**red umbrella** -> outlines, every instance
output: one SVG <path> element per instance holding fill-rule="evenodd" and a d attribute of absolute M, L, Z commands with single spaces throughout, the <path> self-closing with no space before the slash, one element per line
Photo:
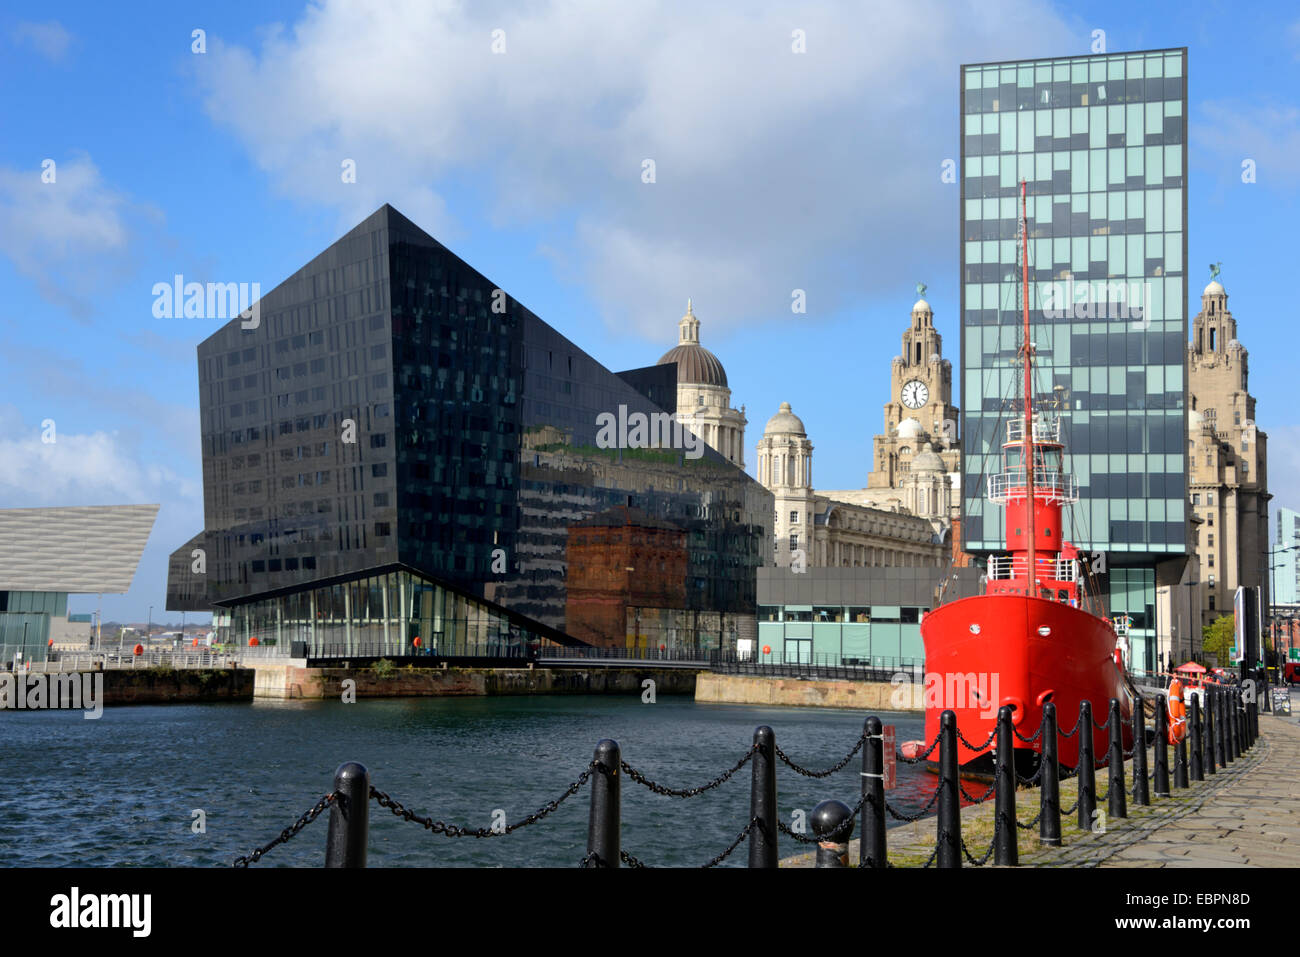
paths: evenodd
<path fill-rule="evenodd" d="M 1197 663 L 1189 661 L 1175 669 L 1177 672 L 1192 673 L 1200 674 L 1206 672 L 1207 668 Z"/>

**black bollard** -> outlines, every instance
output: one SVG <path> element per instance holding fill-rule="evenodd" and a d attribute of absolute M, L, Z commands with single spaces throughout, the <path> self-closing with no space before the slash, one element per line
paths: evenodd
<path fill-rule="evenodd" d="M 1234 761 L 1242 756 L 1242 746 L 1238 737 L 1238 732 L 1241 725 L 1236 718 L 1236 689 L 1230 687 L 1222 703 L 1227 715 L 1227 760 Z"/>
<path fill-rule="evenodd" d="M 1094 728 L 1090 701 L 1080 702 L 1078 741 L 1078 757 L 1076 771 L 1078 786 L 1077 824 L 1080 829 L 1090 832 L 1092 825 L 1092 820 L 1096 805 L 1095 781 Z"/>
<path fill-rule="evenodd" d="M 1204 777 L 1202 757 L 1203 745 L 1203 737 L 1201 721 L 1200 695 L 1189 696 L 1190 757 L 1189 768 L 1191 781 L 1203 781 Z"/>
<path fill-rule="evenodd" d="M 1237 693 L 1235 689 L 1229 689 L 1225 703 L 1227 715 L 1228 735 L 1228 756 L 1230 762 L 1234 762 L 1240 755 L 1239 728 L 1239 718 L 1237 708 Z"/>
<path fill-rule="evenodd" d="M 886 832 L 884 780 L 883 725 L 878 717 L 870 716 L 864 723 L 865 744 L 863 750 L 862 793 L 864 799 L 862 806 L 862 829 L 860 839 L 860 867 L 887 868 Z"/>
<path fill-rule="evenodd" d="M 1040 841 L 1044 844 L 1058 847 L 1061 843 L 1057 726 L 1055 704 L 1049 701 L 1043 705 L 1042 719 L 1040 797 Z"/>
<path fill-rule="evenodd" d="M 1018 844 L 1015 793 L 1016 788 L 1015 767 L 1015 754 L 1011 706 L 1003 705 L 998 712 L 995 761 L 995 835 L 994 864 L 1006 866 L 1018 866 Z"/>
<path fill-rule="evenodd" d="M 854 826 L 852 809 L 843 802 L 836 800 L 826 800 L 817 804 L 812 811 L 812 830 L 818 841 L 815 866 L 819 868 L 828 867 L 848 867 L 848 845 Z"/>
<path fill-rule="evenodd" d="M 1133 798 L 1135 806 L 1148 806 L 1150 801 L 1147 772 L 1147 748 L 1144 703 L 1139 692 L 1135 697 L 1131 718 L 1133 739 Z"/>
<path fill-rule="evenodd" d="M 1108 769 L 1108 815 L 1113 818 L 1125 818 L 1127 814 L 1124 775 L 1124 762 L 1122 742 L 1122 725 L 1119 700 L 1113 697 L 1109 702 L 1108 724 L 1109 746 Z"/>
<path fill-rule="evenodd" d="M 1214 698 L 1214 688 L 1207 684 L 1205 690 L 1203 717 L 1203 768 L 1207 774 L 1212 775 L 1216 774 L 1215 741 Z"/>
<path fill-rule="evenodd" d="M 940 768 L 937 827 L 937 848 L 936 865 L 940 868 L 958 868 L 962 867 L 961 846 L 960 811 L 956 716 L 952 710 L 946 710 L 941 714 L 940 729 Z"/>
<path fill-rule="evenodd" d="M 1254 745 L 1258 738 L 1258 725 L 1259 707 L 1257 701 L 1252 701 L 1247 704 L 1248 717 L 1249 737 L 1250 747 Z"/>
<path fill-rule="evenodd" d="M 1186 789 L 1189 785 L 1188 770 L 1187 740 L 1185 737 L 1174 746 L 1174 763 L 1173 784 L 1175 789 Z"/>
<path fill-rule="evenodd" d="M 1158 797 L 1170 797 L 1168 754 L 1168 734 L 1166 698 L 1161 694 L 1156 697 L 1155 743 L 1154 794 Z"/>
<path fill-rule="evenodd" d="M 767 726 L 760 726 L 755 729 L 753 741 L 757 749 L 752 760 L 751 797 L 751 819 L 758 818 L 758 824 L 750 831 L 749 846 L 749 868 L 777 868 L 778 848 L 775 738 L 773 730 Z"/>
<path fill-rule="evenodd" d="M 1218 764 L 1225 769 L 1231 760 L 1230 743 L 1230 730 L 1228 718 L 1226 689 L 1220 687 L 1215 689 L 1215 696 Z"/>
<path fill-rule="evenodd" d="M 620 747 L 616 741 L 603 738 L 596 747 L 594 759 L 600 768 L 594 769 L 590 780 L 592 789 L 587 848 L 587 855 L 594 858 L 598 867 L 619 868 L 621 863 Z"/>
<path fill-rule="evenodd" d="M 368 831 L 368 817 L 370 790 L 368 771 L 362 764 L 349 762 L 338 766 L 334 780 L 335 800 L 331 809 L 328 827 L 325 868 L 365 868 L 367 859 Z"/>

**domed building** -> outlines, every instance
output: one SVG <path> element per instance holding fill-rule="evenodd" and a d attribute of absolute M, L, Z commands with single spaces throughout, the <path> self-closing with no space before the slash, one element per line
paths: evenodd
<path fill-rule="evenodd" d="M 803 422 L 785 401 L 767 423 L 757 449 L 757 478 L 775 497 L 774 534 L 774 557 L 776 565 L 801 569 L 811 567 L 938 566 L 947 561 L 948 544 L 943 522 L 947 506 L 947 477 L 942 460 L 929 446 L 916 459 L 923 467 L 916 472 L 912 489 L 905 489 L 885 507 L 852 501 L 853 493 L 815 492 L 812 483 L 812 446 Z M 909 494 L 913 503 L 929 510 L 927 514 L 910 513 L 903 503 Z"/>
<path fill-rule="evenodd" d="M 731 392 L 724 367 L 715 355 L 699 343 L 699 319 L 694 315 L 692 303 L 688 298 L 687 312 L 679 322 L 679 340 L 677 345 L 662 356 L 655 365 L 675 364 L 677 368 L 677 420 L 739 468 L 744 469 L 744 434 L 747 421 L 743 404 L 739 410 L 731 408 Z"/>

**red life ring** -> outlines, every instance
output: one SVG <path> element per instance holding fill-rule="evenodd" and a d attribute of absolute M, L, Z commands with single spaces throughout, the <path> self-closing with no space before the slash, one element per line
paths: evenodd
<path fill-rule="evenodd" d="M 1175 677 L 1170 684 L 1167 704 L 1169 715 L 1168 737 L 1169 743 L 1176 746 L 1187 737 L 1186 708 L 1183 698 L 1184 694 L 1183 684 Z"/>

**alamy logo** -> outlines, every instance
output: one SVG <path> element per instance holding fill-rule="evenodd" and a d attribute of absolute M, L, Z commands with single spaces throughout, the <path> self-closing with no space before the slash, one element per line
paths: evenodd
<path fill-rule="evenodd" d="M 926 672 L 923 681 L 923 705 L 925 709 L 937 711 L 948 710 L 977 709 L 981 719 L 996 719 L 999 706 L 1000 673 L 946 673 Z M 914 687 L 920 677 L 918 668 L 911 673 L 897 672 L 892 677 L 891 707 L 898 710 L 916 706 Z"/>
<path fill-rule="evenodd" d="M 629 414 L 626 405 L 619 405 L 617 416 L 609 412 L 600 413 L 596 418 L 597 432 L 596 445 L 601 449 L 620 448 L 638 449 L 657 448 L 683 449 L 687 459 L 697 459 L 703 456 L 703 441 L 678 421 L 674 413 L 650 413 L 634 412 Z"/>
<path fill-rule="evenodd" d="M 51 899 L 50 926 L 54 928 L 129 928 L 136 938 L 148 937 L 151 932 L 151 894 L 82 894 L 75 885 L 68 894 L 56 894 Z"/>
<path fill-rule="evenodd" d="M 1068 274 L 1064 282 L 1049 282 L 1045 284 L 1043 315 L 1049 319 L 1118 319 L 1133 320 L 1135 328 L 1148 329 L 1151 319 L 1152 284 L 1148 282 L 1082 282 L 1076 286 L 1072 275 Z"/>
<path fill-rule="evenodd" d="M 154 318 L 241 319 L 241 328 L 248 330 L 260 327 L 260 283 L 211 283 L 185 282 L 182 274 L 176 274 L 171 284 L 160 282 L 152 286 Z"/>
<path fill-rule="evenodd" d="M 0 674 L 0 710 L 35 710 L 58 709 L 84 710 L 83 718 L 90 720 L 100 719 L 103 709 L 103 673 L 42 674 Z"/>

